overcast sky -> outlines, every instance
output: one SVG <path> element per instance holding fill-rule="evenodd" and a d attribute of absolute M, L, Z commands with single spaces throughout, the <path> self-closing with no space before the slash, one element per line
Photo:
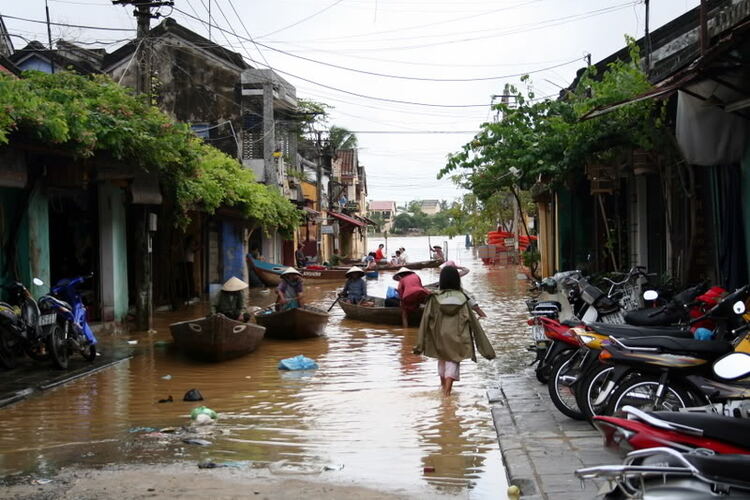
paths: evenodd
<path fill-rule="evenodd" d="M 446 156 L 468 142 L 481 123 L 492 119 L 489 107 L 493 94 L 501 94 L 505 83 L 518 83 L 517 75 L 530 71 L 536 96 L 556 95 L 561 86 L 567 86 L 590 52 L 594 63 L 624 46 L 624 35 L 643 36 L 645 9 L 642 1 L 604 0 L 210 0 L 212 23 L 225 31 L 212 28 L 212 40 L 244 55 L 254 67 L 270 66 L 297 87 L 297 96 L 331 104 L 331 123 L 359 132 L 360 161 L 366 166 L 370 200 L 455 199 L 459 193 L 449 180 L 436 181 L 436 174 L 444 165 Z M 133 7 L 113 6 L 110 0 L 48 0 L 51 21 L 60 23 L 126 29 L 133 31 L 107 31 L 72 27 L 52 26 L 53 39 L 62 38 L 112 50 L 134 35 Z M 2 1 L 1 13 L 17 50 L 33 39 L 47 41 L 45 25 L 14 19 L 7 16 L 44 20 L 45 0 Z M 208 22 L 209 0 L 176 0 L 170 17 L 206 37 L 209 26 L 189 16 Z M 651 0 L 651 26 L 653 30 L 699 4 L 699 0 Z M 460 133 L 439 134 L 426 131 L 448 131 Z M 338 69 L 319 62 L 346 68 Z"/>

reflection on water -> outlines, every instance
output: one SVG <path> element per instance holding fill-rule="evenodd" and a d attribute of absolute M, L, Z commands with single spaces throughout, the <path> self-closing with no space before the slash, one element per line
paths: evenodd
<path fill-rule="evenodd" d="M 485 268 L 461 245 L 451 240 L 451 257 L 473 270 L 463 281 L 490 317 L 483 324 L 498 353 L 498 360 L 462 363 L 462 380 L 454 386 L 454 396 L 445 399 L 440 393 L 435 361 L 411 354 L 417 329 L 392 328 L 346 320 L 339 306 L 333 309 L 326 338 L 287 342 L 265 339 L 254 354 L 219 364 L 199 364 L 185 358 L 163 341 L 171 341 L 168 323 L 202 315 L 200 308 L 161 315 L 155 335 L 138 334 L 112 339 L 112 343 L 138 338 L 137 356 L 127 362 L 0 411 L 0 476 L 25 472 L 50 473 L 60 464 L 73 463 L 88 465 L 186 460 L 286 462 L 301 467 L 344 469 L 325 473 L 386 489 L 432 488 L 435 493 L 459 494 L 476 498 L 496 498 L 505 491 L 505 480 L 485 390 L 496 385 L 498 374 L 518 370 L 529 360 L 523 351 L 527 338 L 523 302 L 526 283 L 516 281 L 515 269 Z M 186 445 L 178 438 L 148 432 L 153 429 L 187 424 L 189 411 L 202 403 L 221 413 L 208 447 Z M 300 354 L 316 359 L 320 369 L 311 373 L 282 373 L 276 368 L 280 359 Z M 326 308 L 335 300 L 336 285 L 308 283 L 307 294 L 315 305 Z M 426 259 L 427 238 L 389 238 L 389 247 L 406 246 L 412 260 Z M 378 281 L 370 283 L 370 293 L 383 295 L 387 286 L 392 285 L 392 273 L 382 273 Z M 207 398 L 201 403 L 181 402 L 184 393 L 195 386 Z M 252 300 L 263 306 L 273 300 L 268 292 L 254 290 Z M 425 282 L 437 280 L 438 270 L 419 271 Z M 174 403 L 157 403 L 172 394 Z"/>

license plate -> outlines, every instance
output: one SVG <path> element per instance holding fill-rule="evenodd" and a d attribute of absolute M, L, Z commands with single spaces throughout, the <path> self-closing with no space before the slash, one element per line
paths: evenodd
<path fill-rule="evenodd" d="M 41 316 L 39 322 L 40 326 L 46 326 L 54 324 L 56 322 L 57 316 L 56 314 L 47 314 Z"/>
<path fill-rule="evenodd" d="M 531 333 L 532 339 L 536 341 L 545 340 L 546 338 L 544 327 L 541 325 L 532 325 L 531 328 Z"/>

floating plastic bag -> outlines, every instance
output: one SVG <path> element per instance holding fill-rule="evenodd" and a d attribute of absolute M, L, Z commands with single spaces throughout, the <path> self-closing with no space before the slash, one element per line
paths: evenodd
<path fill-rule="evenodd" d="M 399 295 L 397 289 L 393 287 L 388 287 L 387 291 L 386 292 L 386 298 L 389 299 L 399 298 Z"/>
<path fill-rule="evenodd" d="M 212 420 L 216 420 L 218 417 L 217 413 L 213 410 L 204 406 L 200 406 L 193 409 L 190 414 L 190 418 L 193 420 L 198 420 L 199 417 L 203 415 L 208 416 Z"/>
<path fill-rule="evenodd" d="M 281 360 L 279 364 L 278 368 L 282 370 L 307 370 L 318 369 L 317 363 L 313 360 L 302 355 L 299 355 L 294 357 Z"/>

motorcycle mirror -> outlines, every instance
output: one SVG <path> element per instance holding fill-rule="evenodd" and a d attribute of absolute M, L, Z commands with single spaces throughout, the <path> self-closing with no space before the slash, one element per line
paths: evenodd
<path fill-rule="evenodd" d="M 745 377 L 750 374 L 750 354 L 741 352 L 732 352 L 722 357 L 715 362 L 713 366 L 714 373 L 719 377 L 726 380 L 733 380 Z"/>
<path fill-rule="evenodd" d="M 651 301 L 655 300 L 659 297 L 659 293 L 655 290 L 646 290 L 643 294 L 643 299 L 647 301 Z"/>
<path fill-rule="evenodd" d="M 740 315 L 744 314 L 746 311 L 746 307 L 744 302 L 742 301 L 738 301 L 733 304 L 733 310 L 735 314 Z"/>
<path fill-rule="evenodd" d="M 44 284 L 44 282 L 40 279 L 35 277 L 32 281 L 34 285 L 39 286 L 43 286 Z"/>

